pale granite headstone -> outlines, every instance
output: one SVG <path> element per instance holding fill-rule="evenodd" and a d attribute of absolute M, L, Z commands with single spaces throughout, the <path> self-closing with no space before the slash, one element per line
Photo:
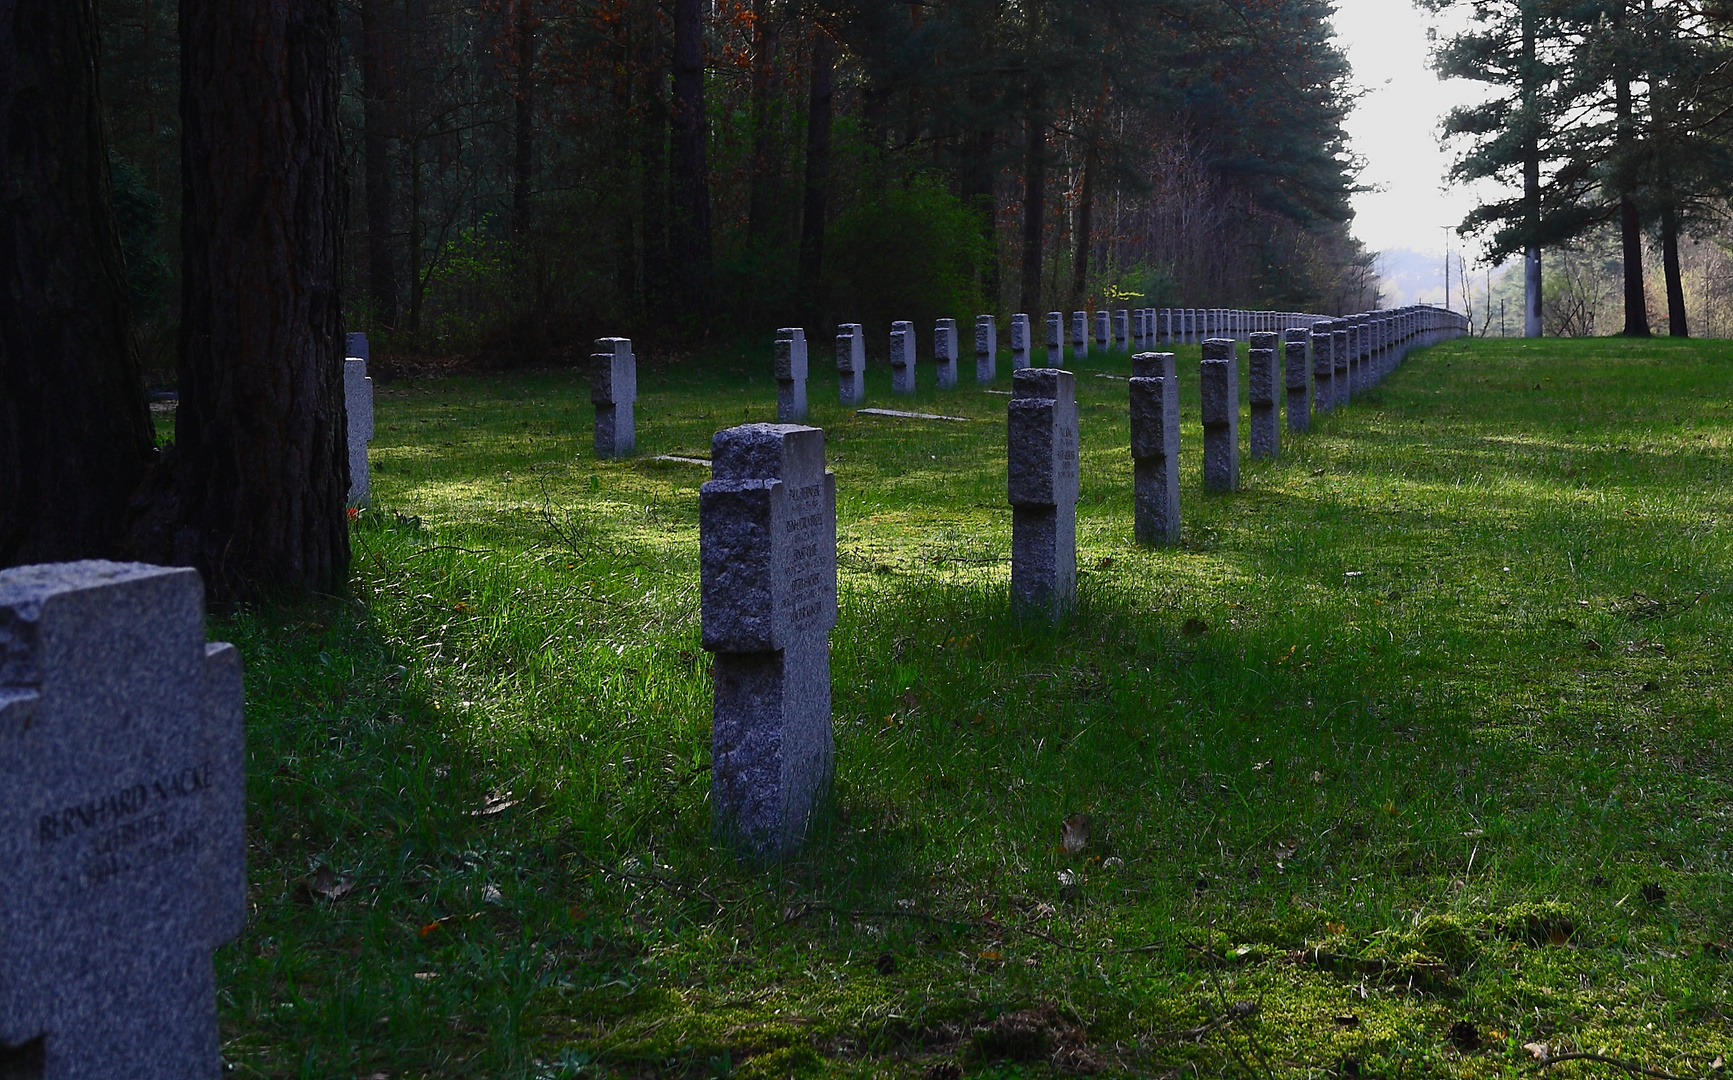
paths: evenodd
<path fill-rule="evenodd" d="M 1345 406 L 1350 403 L 1352 396 L 1352 388 L 1349 381 L 1350 365 L 1350 348 L 1351 324 L 1349 319 L 1337 319 L 1333 325 L 1333 354 L 1334 368 L 1332 386 L 1336 406 Z"/>
<path fill-rule="evenodd" d="M 1281 377 L 1277 351 L 1278 335 L 1265 331 L 1255 331 L 1250 334 L 1248 357 L 1249 446 L 1251 457 L 1259 459 L 1273 459 L 1279 455 L 1279 446 Z"/>
<path fill-rule="evenodd" d="M 977 385 L 987 385 L 996 381 L 996 358 L 998 349 L 996 325 L 996 317 L 992 315 L 979 315 L 975 325 L 975 345 Z"/>
<path fill-rule="evenodd" d="M 1056 619 L 1074 604 L 1076 580 L 1075 510 L 1079 487 L 1078 454 L 1078 414 L 1073 373 L 1058 368 L 1031 369 L 1015 372 L 1013 398 L 1008 405 L 1008 497 L 1013 510 L 1011 592 L 1013 610 L 1021 616 Z"/>
<path fill-rule="evenodd" d="M 700 488 L 701 633 L 703 648 L 713 652 L 712 810 L 719 833 L 763 858 L 784 855 L 800 845 L 833 771 L 829 635 L 837 616 L 835 480 L 825 468 L 824 431 L 806 426 L 750 424 L 718 432 L 713 439 L 712 479 Z"/>
<path fill-rule="evenodd" d="M 1323 320 L 1314 324 L 1311 330 L 1311 340 L 1314 369 L 1314 408 L 1317 413 L 1323 414 L 1333 411 L 1335 403 L 1333 384 L 1334 374 L 1334 329 L 1333 320 Z"/>
<path fill-rule="evenodd" d="M 1071 334 L 1072 340 L 1072 359 L 1074 363 L 1081 363 L 1087 359 L 1089 347 L 1088 322 L 1087 312 L 1077 311 L 1072 314 Z"/>
<path fill-rule="evenodd" d="M 1204 440 L 1203 483 L 1206 490 L 1222 492 L 1236 491 L 1239 486 L 1239 457 L 1238 434 L 1239 404 L 1236 343 L 1227 338 L 1210 338 L 1203 343 L 1200 366 L 1201 412 Z"/>
<path fill-rule="evenodd" d="M 1032 349 L 1030 319 L 1026 313 L 1017 313 L 1012 315 L 1011 328 L 1011 350 L 1013 370 L 1021 370 L 1031 366 L 1031 353 Z"/>
<path fill-rule="evenodd" d="M 1126 309 L 1119 309 L 1113 312 L 1113 347 L 1120 350 L 1127 350 L 1130 346 L 1130 311 Z"/>
<path fill-rule="evenodd" d="M 954 389 L 957 384 L 957 364 L 959 352 L 959 346 L 956 322 L 954 318 L 942 318 L 937 320 L 934 333 L 935 353 L 937 368 L 937 384 L 940 389 Z"/>
<path fill-rule="evenodd" d="M 916 335 L 912 322 L 898 321 L 892 323 L 889 347 L 889 361 L 892 377 L 892 392 L 901 395 L 910 395 L 916 392 L 916 377 L 918 353 Z"/>
<path fill-rule="evenodd" d="M 1146 351 L 1147 346 L 1145 340 L 1145 311 L 1141 309 L 1134 309 L 1130 315 L 1130 345 L 1134 352 Z"/>
<path fill-rule="evenodd" d="M 603 338 L 597 340 L 591 359 L 591 398 L 595 408 L 594 450 L 599 459 L 628 457 L 635 449 L 634 406 L 636 395 L 636 368 L 630 340 L 625 338 Z"/>
<path fill-rule="evenodd" d="M 1133 356 L 1130 386 L 1130 437 L 1134 468 L 1134 531 L 1138 543 L 1152 545 L 1176 543 L 1180 540 L 1179 465 L 1180 441 L 1178 391 L 1174 354 L 1146 352 Z"/>
<path fill-rule="evenodd" d="M 866 366 L 864 327 L 860 324 L 840 324 L 836 342 L 836 359 L 840 385 L 839 396 L 842 405 L 858 405 L 865 402 L 865 390 L 864 377 Z"/>
<path fill-rule="evenodd" d="M 1308 354 L 1309 332 L 1302 328 L 1291 328 L 1286 331 L 1285 364 L 1288 430 L 1298 432 L 1308 430 L 1310 418 Z"/>
<path fill-rule="evenodd" d="M 808 349 L 803 328 L 782 328 L 777 331 L 774 355 L 774 372 L 778 387 L 777 421 L 784 423 L 804 421 L 807 415 Z"/>
<path fill-rule="evenodd" d="M 1105 352 L 1110 347 L 1111 333 L 1111 314 L 1106 308 L 1095 312 L 1095 341 L 1098 351 Z"/>
<path fill-rule="evenodd" d="M 1052 367 L 1062 367 L 1065 362 L 1065 350 L 1064 317 L 1061 312 L 1048 312 L 1046 318 L 1046 332 L 1047 366 Z"/>
<path fill-rule="evenodd" d="M 346 411 L 348 420 L 347 437 L 350 484 L 347 501 L 350 506 L 359 507 L 368 505 L 370 498 L 370 479 L 368 447 L 374 436 L 374 409 L 373 382 L 367 373 L 367 360 L 351 356 L 344 361 Z"/>
<path fill-rule="evenodd" d="M 206 642 L 201 576 L 189 568 L 87 561 L 17 567 L 0 572 L 0 762 L 7 780 L 0 801 L 0 1043 L 4 1076 L 65 1080 L 217 1080 L 222 1074 L 212 952 L 242 931 L 247 911 L 242 661 L 232 645 Z"/>

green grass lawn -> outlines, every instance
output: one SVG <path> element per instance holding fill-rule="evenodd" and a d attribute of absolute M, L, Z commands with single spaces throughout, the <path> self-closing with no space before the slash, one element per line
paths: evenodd
<path fill-rule="evenodd" d="M 838 480 L 840 619 L 833 636 L 836 788 L 803 855 L 778 866 L 743 863 L 711 840 L 709 658 L 699 647 L 697 492 L 708 471 L 647 456 L 707 454 L 713 431 L 775 416 L 769 350 L 640 369 L 639 459 L 596 462 L 585 379 L 562 371 L 380 385 L 371 508 L 356 521 L 352 598 L 297 609 L 247 611 L 212 628 L 241 646 L 248 669 L 252 915 L 246 935 L 218 955 L 226 1054 L 240 1077 L 1043 1076 L 1059 1070 L 1171 1076 L 1517 1076 L 1537 1063 L 1525 1044 L 1614 1055 L 1682 1076 L 1708 1076 L 1733 1049 L 1733 727 L 1724 708 L 1733 696 L 1733 348 L 1724 342 L 1458 342 L 1417 354 L 1379 390 L 1285 443 L 1278 463 L 1246 463 L 1242 493 L 1202 495 L 1195 348 L 1182 348 L 1184 546 L 1150 551 L 1133 545 L 1126 397 L 1123 355 L 1081 369 L 1080 610 L 1058 629 L 1009 618 L 1004 395 L 932 391 L 930 364 L 912 408 L 976 418 L 966 425 L 859 417 L 837 406 L 827 349 L 814 348 L 813 411 Z M 1081 814 L 1089 844 L 1068 854 L 1061 823 Z M 1614 1074 L 1604 1064 L 1549 1066 L 1547 1078 Z M 867 404 L 897 408 L 877 362 Z"/>

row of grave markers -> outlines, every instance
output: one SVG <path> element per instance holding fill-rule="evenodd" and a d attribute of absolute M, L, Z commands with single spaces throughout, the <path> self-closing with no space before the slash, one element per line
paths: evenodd
<path fill-rule="evenodd" d="M 713 479 L 700 488 L 702 644 L 714 654 L 712 800 L 718 831 L 760 855 L 777 856 L 798 846 L 833 770 L 828 637 L 837 620 L 835 479 L 825 467 L 823 429 L 779 422 L 743 425 L 717 433 L 713 443 Z M 1011 602 L 1019 616 L 1057 619 L 1075 603 L 1080 438 L 1074 373 L 1058 367 L 1015 370 L 1007 417 L 1007 493 L 1012 512 Z M 1460 336 L 1468 329 L 1461 315 L 1419 306 L 1252 334 L 1249 371 L 1253 455 L 1275 457 L 1279 448 L 1278 384 L 1285 382 L 1290 428 L 1308 428 L 1314 408 L 1328 412 L 1373 386 L 1401 363 L 1411 349 Z M 1141 352 L 1134 357 L 1129 390 L 1137 539 L 1150 545 L 1179 539 L 1179 411 L 1175 359 L 1172 353 Z M 1236 343 L 1230 338 L 1205 339 L 1201 367 L 1205 489 L 1231 492 L 1239 487 L 1239 403 Z M 779 336 L 778 374 L 791 370 L 797 336 Z M 858 326 L 838 338 L 858 349 Z"/>
<path fill-rule="evenodd" d="M 0 878 L 10 899 L 0 910 L 0 1067 L 50 1080 L 122 1076 L 169 1080 L 221 1075 L 212 951 L 241 931 L 247 910 L 242 662 L 232 645 L 205 642 L 202 585 L 194 569 L 89 561 L 0 570 L 0 727 L 11 733 L 0 754 L 13 783 L 0 804 Z M 837 618 L 836 492 L 821 429 L 791 424 L 750 424 L 716 433 L 711 478 L 700 490 L 702 645 L 714 653 L 713 805 L 719 831 L 761 856 L 777 856 L 799 845 L 834 769 L 828 641 Z M 1022 614 L 1055 618 L 1075 601 L 1079 426 L 1074 373 L 1053 367 L 1018 370 L 1007 410 L 1007 497 L 1013 511 L 1011 599 Z M 1465 334 L 1463 317 L 1433 308 L 1410 308 L 1251 334 L 1251 452 L 1273 457 L 1279 448 L 1276 383 L 1284 381 L 1290 430 L 1374 387 L 1414 348 Z M 1178 538 L 1178 392 L 1172 353 L 1136 354 L 1129 389 L 1138 540 L 1157 544 Z M 1215 337 L 1201 343 L 1206 488 L 1231 491 L 1238 485 L 1238 391 L 1234 341 Z M 629 343 L 612 338 L 610 376 L 596 403 L 613 406 L 608 430 L 630 438 L 633 371 Z M 365 338 L 349 343 L 360 373 L 346 372 L 363 495 L 371 403 Z"/>

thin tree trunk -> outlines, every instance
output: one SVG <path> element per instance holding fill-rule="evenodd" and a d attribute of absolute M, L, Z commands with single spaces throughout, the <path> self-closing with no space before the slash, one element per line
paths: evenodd
<path fill-rule="evenodd" d="M 753 0 L 754 48 L 752 79 L 752 152 L 748 220 L 748 241 L 755 244 L 763 242 L 769 233 L 774 204 L 773 162 L 769 113 L 770 101 L 777 89 L 776 54 L 779 46 L 780 26 L 770 18 L 771 0 Z"/>
<path fill-rule="evenodd" d="M 1079 202 L 1072 285 L 1072 308 L 1077 311 L 1083 308 L 1086 298 L 1092 248 L 1094 191 L 1099 163 L 1099 147 L 1092 137 L 1086 152 Z"/>
<path fill-rule="evenodd" d="M 967 205 L 980 215 L 981 232 L 987 255 L 982 267 L 982 290 L 990 310 L 998 311 L 1000 302 L 999 247 L 997 229 L 997 213 L 992 162 L 995 134 L 989 129 L 962 135 L 963 167 L 961 181 L 962 194 Z"/>
<path fill-rule="evenodd" d="M 414 0 L 404 0 L 403 125 L 408 140 L 410 191 L 408 214 L 409 333 L 412 344 L 418 337 L 425 284 L 421 263 L 424 237 L 422 219 L 422 135 L 418 110 L 418 85 Z"/>
<path fill-rule="evenodd" d="M 514 22 L 517 68 L 515 89 L 513 203 L 513 233 L 520 242 L 529 236 L 531 226 L 531 183 L 534 175 L 533 110 L 535 48 L 532 0 L 517 0 Z"/>
<path fill-rule="evenodd" d="M 1046 205 L 1046 132 L 1044 87 L 1039 77 L 1033 77 L 1029 88 L 1026 112 L 1026 139 L 1024 171 L 1022 256 L 1021 265 L 1020 308 L 1034 320 L 1041 314 L 1043 234 Z"/>
<path fill-rule="evenodd" d="M 622 61 L 614 65 L 613 101 L 615 112 L 615 126 L 613 142 L 616 204 L 615 209 L 616 288 L 622 300 L 631 301 L 636 295 L 636 263 L 631 199 L 627 193 L 631 191 L 633 131 L 629 63 L 624 61 L 632 56 L 631 29 L 628 25 L 622 47 Z"/>
<path fill-rule="evenodd" d="M 650 311 L 669 300 L 674 276 L 669 243 L 670 198 L 667 148 L 669 123 L 666 94 L 667 69 L 659 18 L 654 0 L 639 0 L 633 6 L 637 12 L 640 85 L 639 159 L 641 171 L 640 218 L 642 238 L 643 278 L 642 305 Z"/>
<path fill-rule="evenodd" d="M 1536 69 L 1537 59 L 1538 16 L 1535 8 L 1536 0 L 1524 0 L 1521 9 L 1523 47 L 1522 96 L 1526 124 L 1530 127 L 1524 142 L 1523 167 L 1523 190 L 1524 224 L 1528 237 L 1524 261 L 1524 337 L 1537 338 L 1542 337 L 1542 257 L 1538 241 L 1541 225 L 1541 209 L 1540 150 L 1538 136 L 1534 130 L 1539 80 Z"/>
<path fill-rule="evenodd" d="M 211 595 L 220 600 L 282 589 L 327 593 L 343 588 L 350 554 L 345 505 L 349 481 L 341 343 L 342 158 L 338 120 L 338 13 L 336 0 L 180 0 L 183 207 L 183 288 L 177 478 L 180 527 L 174 537 L 177 559 L 200 567 Z"/>
<path fill-rule="evenodd" d="M 97 3 L 93 0 L 0 0 L 0 153 L 7 165 L 0 177 L 0 368 L 0 566 L 117 555 L 126 506 L 153 459 L 153 436 L 129 321 L 127 286 L 117 228 L 109 205 L 109 171 L 98 85 Z"/>
<path fill-rule="evenodd" d="M 1640 216 L 1634 193 L 1636 184 L 1635 173 L 1632 92 L 1624 60 L 1616 59 L 1614 80 L 1617 133 L 1616 168 L 1622 248 L 1624 306 L 1625 321 L 1623 337 L 1652 337 L 1648 319 L 1642 260 L 1642 241 Z M 1613 29 L 1615 48 L 1626 49 L 1622 32 L 1626 0 L 1615 0 Z"/>
<path fill-rule="evenodd" d="M 704 93 L 703 0 L 674 0 L 674 91 L 673 132 L 676 189 L 681 215 L 678 232 L 683 300 L 689 313 L 701 314 L 708 306 L 710 284 L 711 232 L 706 152 L 707 128 Z"/>
<path fill-rule="evenodd" d="M 395 327 L 398 315 L 398 289 L 392 241 L 392 187 L 389 154 L 391 107 L 394 90 L 385 0 L 361 0 L 361 55 L 363 103 L 366 214 L 368 230 L 368 276 L 369 298 L 373 316 L 382 326 Z"/>
<path fill-rule="evenodd" d="M 1663 203 L 1661 211 L 1661 225 L 1664 269 L 1668 305 L 1669 335 L 1678 338 L 1689 337 L 1688 319 L 1683 290 L 1678 241 L 1678 217 L 1676 209 L 1671 202 Z"/>
<path fill-rule="evenodd" d="M 825 232 L 827 226 L 828 188 L 833 108 L 833 68 L 835 57 L 835 44 L 823 29 L 818 29 L 814 39 L 807 125 L 802 231 L 799 255 L 798 289 L 803 317 L 814 323 L 821 314 Z"/>

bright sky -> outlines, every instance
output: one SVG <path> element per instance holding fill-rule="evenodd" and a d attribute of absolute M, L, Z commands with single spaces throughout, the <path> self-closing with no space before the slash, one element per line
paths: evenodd
<path fill-rule="evenodd" d="M 1454 228 L 1476 204 L 1472 189 L 1446 183 L 1453 154 L 1439 147 L 1438 130 L 1443 117 L 1454 106 L 1477 100 L 1484 88 L 1464 80 L 1440 81 L 1429 67 L 1428 27 L 1436 18 L 1415 8 L 1409 0 L 1338 0 L 1334 26 L 1352 64 L 1355 83 L 1366 92 L 1346 123 L 1353 152 L 1367 161 L 1360 181 L 1379 190 L 1354 197 L 1354 233 L 1373 251 L 1401 248 L 1443 254 L 1446 226 Z M 1463 241 L 1450 233 L 1450 250 L 1464 251 Z M 1465 252 L 1472 265 L 1477 249 L 1471 241 Z M 1454 21 L 1439 27 L 1445 33 L 1460 23 Z"/>

